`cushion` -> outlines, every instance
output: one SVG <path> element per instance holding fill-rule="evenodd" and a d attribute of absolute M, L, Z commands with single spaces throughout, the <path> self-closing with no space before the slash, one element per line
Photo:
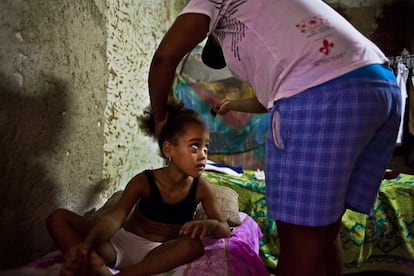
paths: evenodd
<path fill-rule="evenodd" d="M 234 227 L 240 225 L 241 223 L 239 214 L 238 195 L 234 190 L 228 187 L 212 184 L 213 189 L 216 195 L 219 206 L 223 214 L 229 225 L 229 226 Z M 196 210 L 196 214 L 195 219 L 207 219 L 207 216 L 203 208 L 201 203 L 199 203 Z"/>

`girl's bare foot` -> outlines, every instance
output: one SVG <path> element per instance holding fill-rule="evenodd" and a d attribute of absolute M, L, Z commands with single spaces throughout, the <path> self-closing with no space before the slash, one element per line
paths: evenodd
<path fill-rule="evenodd" d="M 94 252 L 92 252 L 90 256 L 89 269 L 90 274 L 88 275 L 95 276 L 111 276 L 113 275 L 109 269 L 105 264 L 105 263 L 101 257 L 97 254 Z"/>

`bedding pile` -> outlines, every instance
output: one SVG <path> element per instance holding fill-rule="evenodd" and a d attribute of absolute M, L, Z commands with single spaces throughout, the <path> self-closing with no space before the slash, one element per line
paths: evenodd
<path fill-rule="evenodd" d="M 243 176 L 238 176 L 210 171 L 204 171 L 203 176 L 211 183 L 217 186 L 216 193 L 222 203 L 222 208 L 229 222 L 235 226 L 231 237 L 226 239 L 212 239 L 206 241 L 206 252 L 203 257 L 187 265 L 181 266 L 169 272 L 160 275 L 242 275 L 268 275 L 268 271 L 273 271 L 276 266 L 279 252 L 279 243 L 275 221 L 267 216 L 267 207 L 265 197 L 265 187 L 264 180 L 256 178 L 257 172 L 252 170 L 243 170 Z M 413 275 L 414 267 L 414 175 L 399 174 L 394 179 L 383 179 L 375 205 L 374 214 L 370 216 L 347 210 L 343 217 L 341 229 L 341 236 L 344 252 L 344 273 L 352 273 L 383 270 Z M 12 275 L 49 276 L 58 275 L 62 257 L 59 251 L 55 251 L 31 263 L 13 270 L 0 272 L 1 276 Z M 112 204 L 105 204 L 97 213 Z M 233 190 L 220 189 L 219 186 L 231 188 Z M 106 203 L 110 203 L 117 198 L 115 196 Z M 234 213 L 239 215 L 239 220 L 235 219 Z M 238 204 L 234 204 L 234 200 L 238 200 Z"/>
<path fill-rule="evenodd" d="M 393 179 L 383 179 L 375 205 L 374 214 L 370 216 L 347 210 L 343 217 L 341 231 L 344 253 L 344 273 L 351 273 L 380 270 L 404 273 L 413 276 L 414 266 L 414 175 L 400 174 Z M 247 213 L 257 222 L 263 234 L 260 244 L 260 256 L 270 272 L 276 267 L 279 250 L 279 243 L 275 221 L 267 216 L 267 206 L 265 198 L 265 182 L 255 177 L 256 172 L 251 170 L 244 170 L 243 176 L 238 177 L 225 174 L 205 171 L 203 175 L 210 183 L 230 187 L 238 193 L 240 211 Z"/>

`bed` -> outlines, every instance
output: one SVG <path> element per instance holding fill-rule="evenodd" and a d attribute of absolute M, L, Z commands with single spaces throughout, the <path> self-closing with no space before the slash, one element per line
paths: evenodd
<path fill-rule="evenodd" d="M 238 204 L 238 194 L 233 190 L 224 186 L 214 185 L 214 188 L 221 207 L 225 216 L 232 227 L 232 233 L 231 237 L 218 239 L 210 237 L 203 241 L 205 248 L 205 254 L 191 263 L 180 266 L 166 273 L 158 274 L 158 276 L 168 275 L 175 276 L 181 276 L 185 275 L 190 276 L 216 275 L 225 276 L 237 275 L 244 276 L 256 275 L 260 276 L 269 275 L 266 267 L 262 261 L 259 254 L 260 240 L 263 235 L 259 226 L 252 217 L 245 213 L 239 211 Z M 0 272 L 1 276 L 58 276 L 60 270 L 63 258 L 60 250 L 55 250 L 40 258 L 18 268 Z M 114 206 L 114 204 L 119 198 L 122 191 L 114 193 L 101 208 L 89 212 L 84 215 L 92 221 Z M 205 215 L 200 204 L 196 212 L 195 219 L 204 219 Z M 116 275 L 117 270 L 112 269 L 111 272 Z"/>
<path fill-rule="evenodd" d="M 344 274 L 368 271 L 389 271 L 401 273 L 408 275 L 414 275 L 414 175 L 398 174 L 391 179 L 383 179 L 376 202 L 373 216 L 364 215 L 348 210 L 343 217 L 341 231 L 344 253 Z M 242 174 L 230 174 L 225 172 L 211 171 L 204 171 L 203 176 L 216 187 L 228 187 L 237 193 L 238 213 L 241 224 L 233 229 L 233 236 L 227 239 L 211 240 L 206 243 L 206 255 L 190 264 L 179 267 L 164 275 L 266 275 L 276 267 L 279 250 L 278 245 L 278 237 L 275 221 L 267 216 L 264 180 L 259 177 L 258 171 L 248 170 L 243 170 Z M 31 263 L 11 271 L 0 272 L 0 275 L 58 275 L 62 257 L 59 251 L 55 251 Z M 228 202 L 233 200 L 223 199 Z"/>
<path fill-rule="evenodd" d="M 267 216 L 267 208 L 263 175 L 264 145 L 268 119 L 266 114 L 261 115 L 229 114 L 218 118 L 210 112 L 211 107 L 225 94 L 230 97 L 234 94 L 248 97 L 252 93 L 251 88 L 231 78 L 224 81 L 212 82 L 191 82 L 180 76 L 175 91 L 175 96 L 184 101 L 186 106 L 197 110 L 205 120 L 209 128 L 210 138 L 209 157 L 217 163 L 231 169 L 238 168 L 233 174 L 223 170 L 207 170 L 203 174 L 216 188 L 221 187 L 229 188 L 237 195 L 230 199 L 222 198 L 221 203 L 231 202 L 231 210 L 223 209 L 228 219 L 238 219 L 240 223 L 234 223 L 233 236 L 227 239 L 210 240 L 206 244 L 206 254 L 192 263 L 175 269 L 163 275 L 242 275 L 269 275 L 268 271 L 275 271 L 279 252 L 279 244 L 275 220 Z M 377 198 L 373 216 L 368 216 L 348 210 L 342 218 L 341 235 L 344 253 L 344 274 L 368 271 L 390 271 L 414 276 L 414 175 L 391 173 L 383 180 Z M 59 251 L 55 251 L 35 261 L 12 271 L 0 272 L 0 275 L 58 275 L 62 257 Z M 110 206 L 111 198 L 97 213 L 104 210 L 106 206 Z M 224 195 L 218 191 L 217 196 Z M 244 168 L 259 168 L 249 170 Z"/>
<path fill-rule="evenodd" d="M 240 173 L 232 173 L 213 171 L 204 171 L 203 176 L 216 187 L 224 187 L 231 188 L 237 195 L 237 215 L 240 220 L 241 224 L 234 227 L 233 236 L 227 239 L 211 240 L 206 243 L 206 254 L 201 258 L 188 265 L 181 266 L 169 272 L 159 275 L 218 275 L 222 276 L 227 275 L 267 275 L 276 268 L 279 251 L 279 244 L 275 220 L 267 216 L 267 207 L 265 195 L 265 184 L 262 171 L 245 169 Z M 341 228 L 341 236 L 344 253 L 344 263 L 343 272 L 347 274 L 369 271 L 387 271 L 414 276 L 414 175 L 400 173 L 382 181 L 375 205 L 374 214 L 370 216 L 347 210 L 343 216 Z M 11 271 L 0 272 L 0 275 L 58 275 L 62 256 L 59 251 L 54 251 L 40 259 Z M 224 160 L 234 161 L 234 156 L 223 155 Z M 252 160 L 252 156 L 246 155 L 248 160 Z M 225 200 L 225 202 L 235 202 L 233 200 Z M 229 164 L 230 169 L 235 167 Z M 237 154 L 235 159 L 240 159 Z M 231 213 L 235 214 L 234 209 Z"/>

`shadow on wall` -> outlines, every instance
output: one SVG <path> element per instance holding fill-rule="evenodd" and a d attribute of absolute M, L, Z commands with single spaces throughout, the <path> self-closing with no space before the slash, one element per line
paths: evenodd
<path fill-rule="evenodd" d="M 65 85 L 58 80 L 48 82 L 46 88 L 38 93 L 42 96 L 32 96 L 24 95 L 21 89 L 14 89 L 4 84 L 9 83 L 0 72 L 0 214 L 0 270 L 13 267 L 26 262 L 52 248 L 53 244 L 47 233 L 45 225 L 45 218 L 51 210 L 51 206 L 56 206 L 56 190 L 57 184 L 47 177 L 46 167 L 41 160 L 42 155 L 52 151 L 58 135 L 64 125 L 62 121 L 65 103 L 63 102 Z"/>

